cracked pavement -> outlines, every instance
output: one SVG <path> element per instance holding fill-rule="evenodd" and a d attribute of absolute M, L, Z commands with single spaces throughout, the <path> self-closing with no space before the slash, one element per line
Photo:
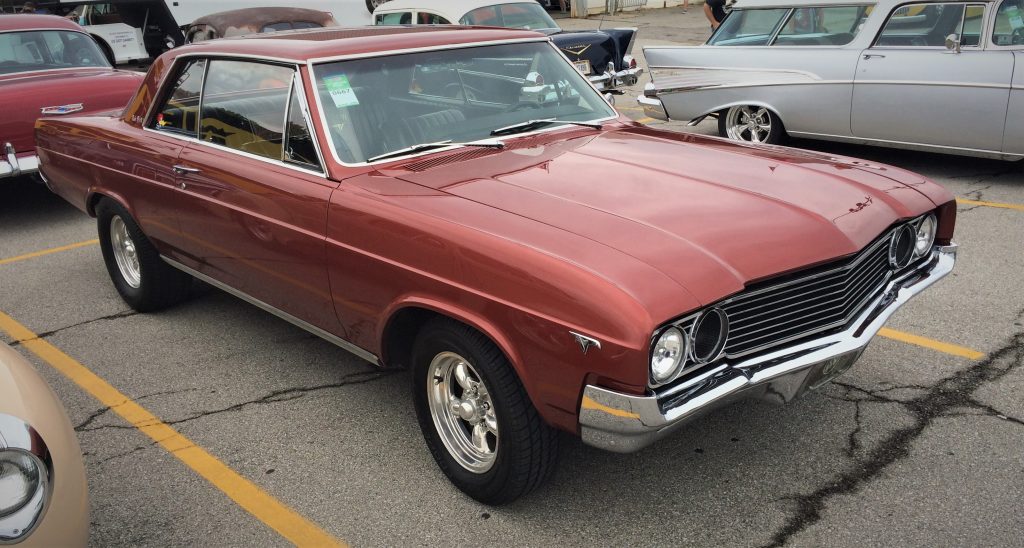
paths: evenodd
<path fill-rule="evenodd" d="M 242 475 L 334 535 L 354 545 L 475 545 L 492 540 L 510 545 L 861 546 L 866 545 L 1019 546 L 1024 523 L 1024 256 L 1024 212 L 971 205 L 960 207 L 956 239 L 961 246 L 955 273 L 898 312 L 889 327 L 986 352 L 984 360 L 972 361 L 878 337 L 857 364 L 835 382 L 785 407 L 745 401 L 712 413 L 637 455 L 617 455 L 594 450 L 567 436 L 553 480 L 529 498 L 499 509 L 479 505 L 453 489 L 431 460 L 416 425 L 405 372 L 380 372 L 337 348 L 224 293 L 206 287 L 181 306 L 155 314 L 131 314 L 111 286 L 96 245 L 0 267 L 0 308 L 64 351 Z M 98 546 L 283 545 L 282 539 L 149 440 L 42 362 L 30 358 L 66 404 L 85 454 L 91 496 L 92 543 Z M 898 165 L 935 179 L 961 198 L 1024 204 L 1024 168 L 1019 164 L 799 140 L 790 144 Z M 12 182 L 0 209 L 0 258 L 95 238 L 94 222 L 38 186 Z M 619 15 L 603 24 L 642 27 L 639 45 L 700 40 L 705 27 L 694 8 L 686 16 L 661 12 Z M 669 122 L 666 129 L 714 133 L 712 122 L 692 128 Z M 566 22 L 569 28 L 598 26 L 596 20 Z M 634 107 L 628 94 L 617 98 L 621 107 Z M 622 110 L 637 119 L 642 112 Z"/>

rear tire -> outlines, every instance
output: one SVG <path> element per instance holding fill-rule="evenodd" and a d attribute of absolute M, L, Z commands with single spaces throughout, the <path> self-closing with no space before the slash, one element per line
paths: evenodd
<path fill-rule="evenodd" d="M 720 136 L 743 142 L 770 144 L 781 144 L 785 137 L 785 130 L 781 119 L 768 108 L 754 105 L 738 105 L 720 112 L 718 118 L 718 126 Z"/>
<path fill-rule="evenodd" d="M 170 266 L 161 259 L 155 247 L 128 212 L 117 202 L 104 198 L 96 206 L 99 240 L 105 264 L 114 286 L 124 301 L 132 308 L 140 312 L 158 310 L 177 303 L 188 297 L 192 277 Z"/>
<path fill-rule="evenodd" d="M 498 505 L 510 502 L 533 491 L 551 475 L 557 460 L 558 433 L 542 420 L 504 354 L 485 336 L 468 326 L 447 318 L 439 318 L 427 324 L 417 337 L 413 350 L 412 387 L 417 417 L 428 448 L 439 466 L 452 483 L 469 496 L 485 504 Z"/>

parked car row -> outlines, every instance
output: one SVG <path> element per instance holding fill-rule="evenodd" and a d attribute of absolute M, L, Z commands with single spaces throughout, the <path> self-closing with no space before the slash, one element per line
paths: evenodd
<path fill-rule="evenodd" d="M 187 32 L 190 44 L 165 52 L 144 75 L 115 70 L 92 38 L 73 22 L 53 16 L 0 16 L 0 100 L 13 114 L 0 121 L 6 157 L 0 176 L 37 173 L 52 191 L 96 220 L 101 252 L 114 288 L 133 309 L 149 313 L 183 301 L 198 278 L 338 345 L 376 366 L 411 369 L 410 394 L 425 441 L 442 472 L 464 493 L 489 505 L 513 501 L 541 485 L 557 460 L 559 431 L 575 434 L 589 445 L 617 452 L 638 451 L 713 408 L 746 397 L 785 403 L 849 370 L 895 310 L 953 270 L 956 201 L 940 186 L 899 168 L 772 145 L 786 134 L 1016 158 L 1020 151 L 1021 73 L 1021 0 L 816 2 L 812 8 L 773 0 L 741 0 L 704 47 L 644 49 L 653 80 L 639 100 L 651 116 L 697 121 L 717 115 L 724 139 L 674 133 L 637 124 L 615 111 L 602 90 L 635 83 L 642 71 L 629 55 L 636 29 L 564 33 L 534 2 L 465 0 L 424 3 L 395 0 L 374 8 L 374 27 L 336 28 L 332 15 L 299 9 L 240 11 L 197 18 Z M 10 516 L 44 516 L 50 454 L 12 443 L 7 431 L 32 432 L 49 443 L 63 434 L 8 426 L 33 417 L 0 406 L 0 479 L 22 486 L 8 513 L 0 506 L 0 531 L 32 531 Z M 78 450 L 62 441 L 60 454 Z"/>

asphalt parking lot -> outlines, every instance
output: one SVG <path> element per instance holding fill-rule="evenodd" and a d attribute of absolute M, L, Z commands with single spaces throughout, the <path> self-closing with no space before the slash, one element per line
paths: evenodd
<path fill-rule="evenodd" d="M 961 249 L 954 273 L 899 311 L 854 368 L 833 383 L 785 407 L 745 401 L 708 415 L 671 437 L 633 456 L 604 453 L 563 435 L 561 459 L 552 481 L 521 501 L 498 509 L 482 505 L 457 492 L 433 463 L 417 427 L 405 372 L 382 372 L 338 348 L 218 290 L 201 286 L 190 301 L 160 313 L 136 314 L 124 304 L 109 281 L 97 244 L 95 222 L 30 180 L 2 181 L 5 197 L 0 202 L 0 337 L 29 357 L 67 406 L 85 455 L 91 497 L 92 545 L 214 546 L 346 543 L 357 546 L 398 545 L 826 545 L 1020 546 L 1024 516 L 1024 165 L 1013 163 L 797 140 L 790 145 L 865 158 L 917 171 L 944 185 L 961 200 L 955 238 Z M 687 43 L 702 39 L 706 28 L 698 9 L 686 15 L 668 9 L 610 18 L 602 25 L 639 26 L 644 43 Z M 626 94 L 616 105 L 630 117 L 654 125 Z M 670 130 L 714 133 L 712 122 L 692 128 L 663 123 Z M 595 27 L 601 21 L 564 21 L 566 28 Z"/>

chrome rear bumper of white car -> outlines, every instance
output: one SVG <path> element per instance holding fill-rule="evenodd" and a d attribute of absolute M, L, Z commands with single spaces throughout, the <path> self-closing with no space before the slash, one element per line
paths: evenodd
<path fill-rule="evenodd" d="M 642 67 L 635 68 L 618 71 L 607 71 L 601 74 L 589 76 L 588 78 L 593 85 L 599 90 L 615 89 L 621 86 L 629 86 L 634 85 L 638 82 L 639 76 L 644 72 Z"/>
<path fill-rule="evenodd" d="M 36 155 L 18 157 L 12 144 L 10 143 L 4 143 L 3 157 L 0 160 L 0 178 L 14 177 L 38 172 L 39 163 Z"/>
<path fill-rule="evenodd" d="M 936 247 L 930 260 L 919 268 L 889 283 L 881 293 L 844 331 L 807 341 L 736 363 L 721 363 L 688 379 L 668 395 L 651 394 L 643 396 L 626 394 L 591 385 L 585 387 L 579 411 L 580 437 L 589 445 L 619 453 L 634 452 L 650 444 L 703 413 L 740 399 L 757 398 L 779 403 L 785 403 L 828 382 L 851 367 L 891 315 L 907 301 L 951 272 L 955 263 L 956 245 Z"/>

